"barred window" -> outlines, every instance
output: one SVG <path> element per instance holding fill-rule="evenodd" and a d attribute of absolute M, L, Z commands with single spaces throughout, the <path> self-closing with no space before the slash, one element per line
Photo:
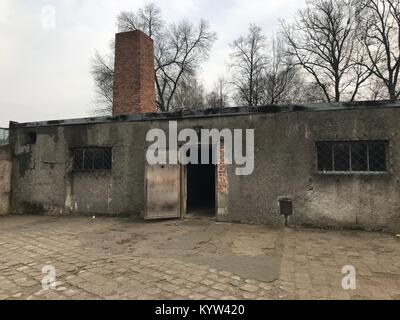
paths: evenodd
<path fill-rule="evenodd" d="M 317 170 L 321 173 L 372 173 L 380 173 L 387 172 L 387 151 L 388 141 L 362 141 L 340 142 L 326 141 L 324 142 L 317 142 Z"/>
<path fill-rule="evenodd" d="M 5 128 L 0 128 L 0 145 L 8 143 L 9 137 L 9 129 Z"/>
<path fill-rule="evenodd" d="M 111 171 L 112 165 L 112 152 L 111 148 L 97 147 L 99 148 L 78 148 L 72 149 L 73 165 L 73 171 L 78 172 L 107 172 Z"/>

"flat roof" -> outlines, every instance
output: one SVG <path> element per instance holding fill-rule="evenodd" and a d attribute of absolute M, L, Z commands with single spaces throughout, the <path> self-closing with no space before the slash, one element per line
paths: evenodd
<path fill-rule="evenodd" d="M 32 122 L 21 123 L 10 121 L 10 128 L 34 127 L 59 126 L 106 123 L 121 122 L 149 121 L 162 120 L 174 120 L 196 118 L 221 117 L 246 115 L 257 114 L 285 113 L 292 112 L 319 111 L 335 111 L 344 110 L 367 109 L 390 108 L 400 108 L 400 101 L 358 101 L 356 102 L 322 103 L 316 104 L 292 105 L 268 105 L 253 107 L 234 107 L 222 108 L 187 110 L 183 110 L 167 112 L 124 115 L 112 116 L 104 116 L 83 118 Z"/>

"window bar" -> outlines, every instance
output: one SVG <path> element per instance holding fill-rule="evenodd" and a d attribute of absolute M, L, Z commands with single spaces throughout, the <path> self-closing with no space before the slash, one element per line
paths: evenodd
<path fill-rule="evenodd" d="M 385 167 L 386 171 L 390 171 L 389 153 L 390 152 L 389 148 L 389 144 L 390 142 L 386 143 L 384 143 L 384 147 L 385 161 Z"/>
<path fill-rule="evenodd" d="M 105 167 L 105 150 L 103 149 L 100 150 L 101 158 L 101 162 L 100 160 L 101 165 L 101 169 L 104 169 Z"/>
<path fill-rule="evenodd" d="M 95 152 L 93 148 L 91 151 L 92 162 L 91 160 L 91 166 L 90 170 L 93 171 L 95 171 L 95 166 L 94 164 Z"/>
<path fill-rule="evenodd" d="M 86 170 L 85 169 L 85 152 L 87 151 L 83 150 L 82 151 L 82 171 Z"/>
<path fill-rule="evenodd" d="M 350 172 L 354 171 L 352 169 L 352 148 L 351 143 L 348 143 L 349 153 L 349 172 Z"/>
<path fill-rule="evenodd" d="M 91 160 L 91 165 L 89 170 L 92 171 L 94 171 L 94 153 L 93 149 L 87 151 L 90 152 L 91 159 L 92 161 Z"/>
<path fill-rule="evenodd" d="M 367 147 L 367 172 L 370 172 L 370 160 L 369 145 L 371 143 L 367 142 L 369 143 L 366 143 Z"/>
<path fill-rule="evenodd" d="M 335 169 L 335 158 L 334 154 L 335 150 L 334 145 L 333 143 L 330 144 L 331 146 L 332 162 L 332 170 L 334 173 Z"/>

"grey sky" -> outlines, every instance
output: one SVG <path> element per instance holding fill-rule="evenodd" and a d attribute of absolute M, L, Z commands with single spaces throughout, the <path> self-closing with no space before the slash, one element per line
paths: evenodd
<path fill-rule="evenodd" d="M 110 41 L 117 30 L 115 22 L 117 14 L 123 10 L 134 10 L 143 5 L 144 1 L 120 0 L 115 1 L 105 0 L 0 0 L 0 126 L 7 126 L 10 120 L 21 122 L 40 120 L 87 117 L 94 106 L 94 90 L 93 83 L 89 70 L 89 61 L 97 49 L 102 53 L 107 53 Z M 209 21 L 212 29 L 218 33 L 218 39 L 214 46 L 209 59 L 203 66 L 201 75 L 206 87 L 210 88 L 218 77 L 227 73 L 226 63 L 229 53 L 229 43 L 240 35 L 246 33 L 250 22 L 254 22 L 261 26 L 269 37 L 278 29 L 280 18 L 291 19 L 296 10 L 305 5 L 305 0 L 169 0 L 167 1 L 153 1 L 161 7 L 163 16 L 167 23 L 186 18 L 194 22 L 203 17 Z M 51 20 L 43 20 L 43 14 L 50 4 L 55 10 L 55 29 L 51 28 Z"/>

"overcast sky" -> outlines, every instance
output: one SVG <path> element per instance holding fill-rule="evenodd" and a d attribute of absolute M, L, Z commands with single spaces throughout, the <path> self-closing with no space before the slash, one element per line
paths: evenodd
<path fill-rule="evenodd" d="M 97 49 L 102 53 L 108 53 L 110 41 L 117 30 L 115 19 L 121 10 L 135 10 L 142 6 L 145 1 L 121 0 L 42 0 L 0 0 L 0 126 L 7 127 L 9 121 L 28 122 L 30 121 L 87 117 L 94 108 L 94 87 L 90 72 L 90 59 Z M 218 33 L 218 39 L 214 46 L 209 59 L 202 67 L 201 77 L 205 85 L 209 89 L 218 77 L 227 73 L 226 65 L 229 54 L 229 42 L 247 32 L 249 23 L 255 23 L 261 26 L 268 37 L 278 30 L 280 18 L 291 19 L 296 10 L 304 5 L 304 0 L 169 0 L 167 1 L 152 1 L 158 4 L 167 23 L 176 22 L 183 18 L 196 22 L 201 18 L 208 19 L 212 29 Z M 54 9 L 55 19 L 51 18 Z"/>

